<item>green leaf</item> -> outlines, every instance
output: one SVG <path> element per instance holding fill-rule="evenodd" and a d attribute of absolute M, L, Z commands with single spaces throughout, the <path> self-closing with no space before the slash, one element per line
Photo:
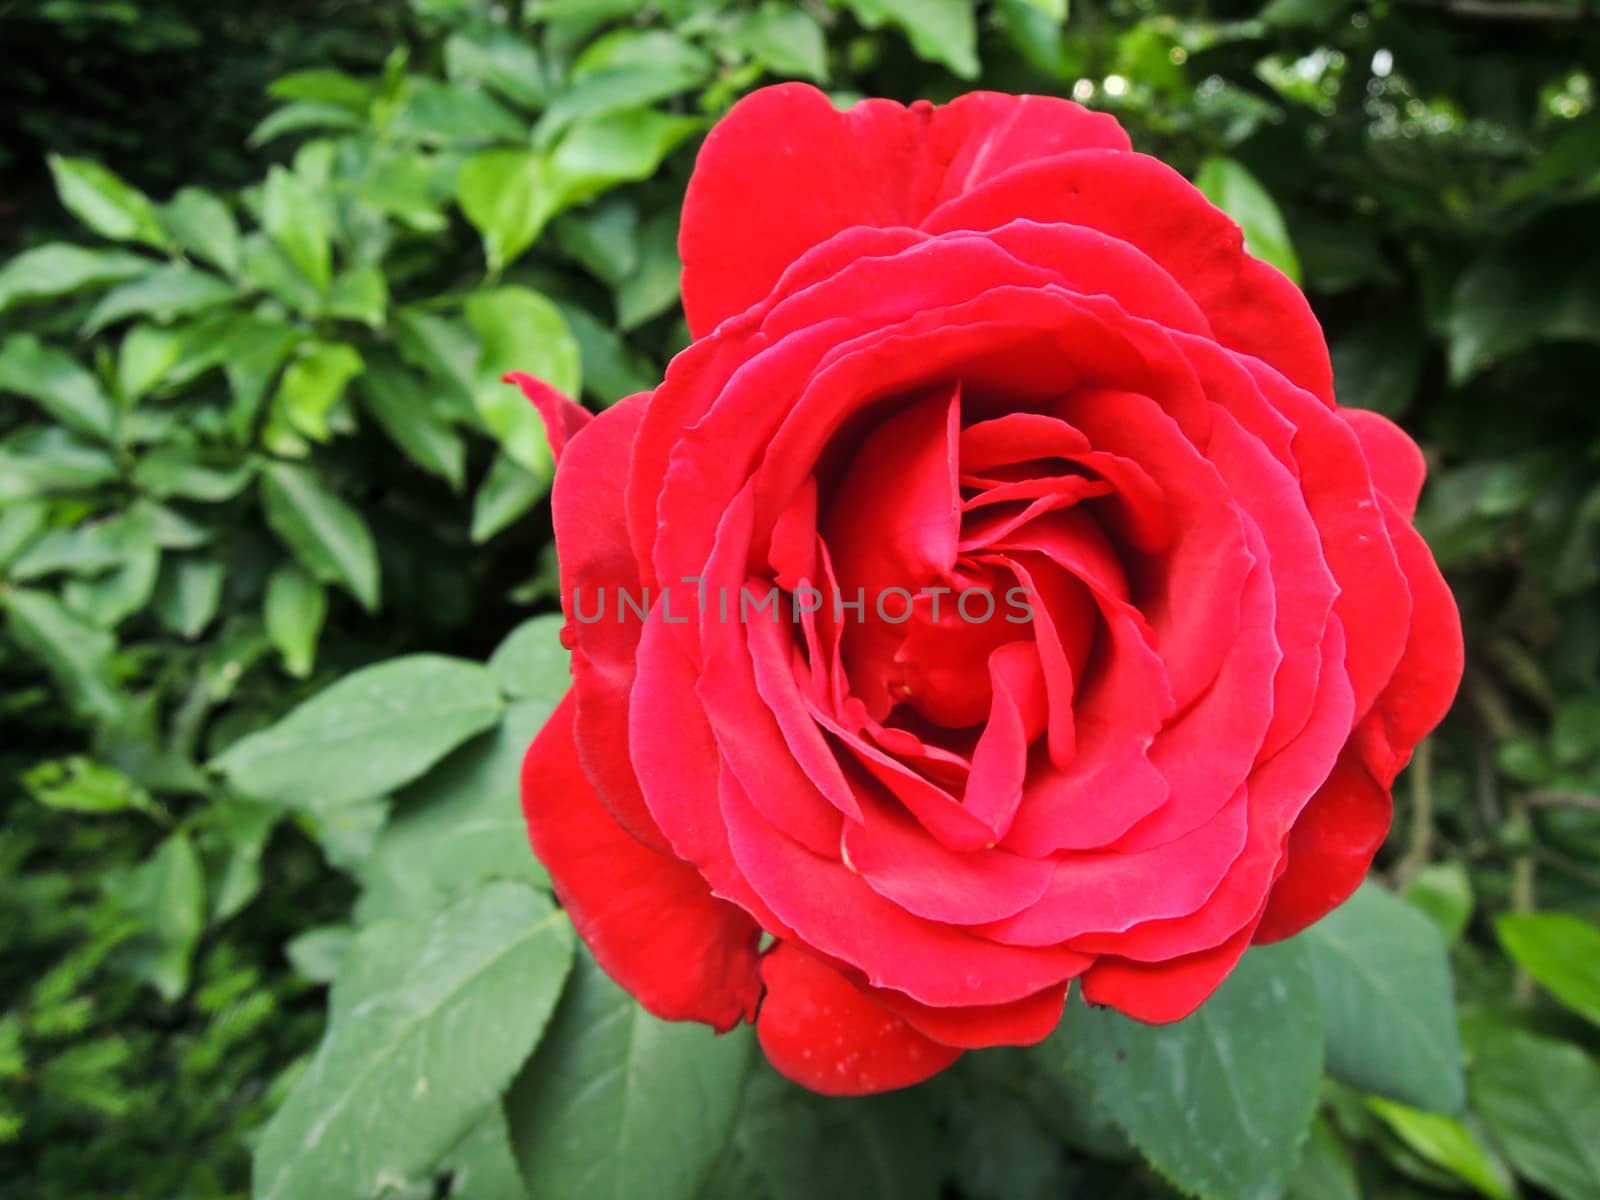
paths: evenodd
<path fill-rule="evenodd" d="M 927 1089 L 864 1097 L 823 1097 L 796 1086 L 759 1061 L 746 1081 L 733 1131 L 709 1184 L 701 1193 L 702 1200 L 744 1200 L 753 1195 L 766 1200 L 809 1200 L 824 1196 L 834 1200 L 939 1200 L 943 1170 L 938 1111 L 930 1104 Z M 1020 1200 L 1029 1193 L 1014 1190 L 1004 1193 L 1005 1200 Z M 1048 1148 L 1054 1156 L 1060 1151 L 1052 1141 Z M 977 1200 L 983 1193 L 961 1192 Z"/>
<path fill-rule="evenodd" d="M 256 1200 L 369 1196 L 432 1167 L 480 1118 L 540 1038 L 572 961 L 571 926 L 547 899 L 518 884 L 500 880 L 468 894 L 425 926 L 411 923 L 361 934 L 341 970 L 335 993 L 345 992 L 317 1056 L 268 1125 L 255 1151 Z M 373 942 L 386 942 L 376 955 L 362 952 Z"/>
<path fill-rule="evenodd" d="M 162 323 L 220 306 L 235 298 L 236 292 L 232 285 L 200 269 L 181 263 L 174 263 L 155 268 L 143 276 L 123 283 L 106 294 L 90 313 L 84 324 L 84 334 L 92 335 L 108 326 L 133 316 L 147 315 Z"/>
<path fill-rule="evenodd" d="M 1311 963 L 1326 1039 L 1327 1069 L 1334 1077 L 1362 1091 L 1376 1093 L 1418 1107 L 1458 1113 L 1466 1099 L 1448 956 L 1439 932 L 1422 913 L 1376 885 L 1370 883 L 1301 936 Z"/>
<path fill-rule="evenodd" d="M 112 675 L 111 660 L 117 645 L 112 635 L 69 611 L 47 592 L 13 587 L 3 593 L 8 629 L 17 643 L 45 665 L 77 710 L 87 715 L 110 720 L 120 715 L 123 703 Z"/>
<path fill-rule="evenodd" d="M 1475 1054 L 1472 1081 L 1473 1106 L 1517 1172 L 1563 1200 L 1600 1200 L 1600 1073 L 1600 1063 L 1575 1046 L 1517 1031 L 1503 1031 L 1486 1038 Z"/>
<path fill-rule="evenodd" d="M 527 134 L 527 123 L 483 91 L 426 78 L 413 78 L 408 81 L 407 95 L 388 130 L 394 136 L 434 144 L 479 143 L 522 140 Z"/>
<path fill-rule="evenodd" d="M 550 470 L 539 473 L 529 472 L 503 452 L 495 457 L 475 496 L 469 536 L 475 544 L 485 543 L 509 526 L 533 507 L 549 488 L 551 480 Z"/>
<path fill-rule="evenodd" d="M 324 297 L 275 242 L 259 231 L 246 237 L 243 244 L 241 270 L 243 278 L 252 285 L 263 290 L 294 312 L 304 316 L 321 316 L 324 306 Z"/>
<path fill-rule="evenodd" d="M 133 811 L 159 816 L 162 812 L 147 790 L 137 782 L 116 769 L 81 755 L 75 755 L 65 759 L 52 759 L 37 764 L 23 774 L 21 780 L 24 788 L 35 801 L 53 809 L 72 812 L 98 814 Z"/>
<path fill-rule="evenodd" d="M 156 210 L 148 198 L 105 167 L 90 160 L 50 154 L 48 161 L 58 194 L 64 206 L 93 231 L 112 240 L 141 242 L 158 248 L 165 247 L 165 238 Z"/>
<path fill-rule="evenodd" d="M 199 450 L 175 446 L 156 446 L 144 455 L 134 467 L 133 479 L 136 486 L 150 495 L 159 498 L 175 497 L 210 503 L 220 503 L 236 496 L 246 488 L 254 477 L 257 465 L 249 459 L 227 466 L 212 466 L 198 457 Z"/>
<path fill-rule="evenodd" d="M 195 187 L 185 187 L 162 209 L 161 216 L 166 229 L 185 251 L 207 262 L 230 276 L 238 271 L 240 259 L 240 233 L 236 220 L 225 202 L 211 192 Z"/>
<path fill-rule="evenodd" d="M 1445 1115 L 1418 1110 L 1393 1101 L 1371 1098 L 1366 1103 L 1410 1150 L 1425 1160 L 1457 1177 L 1491 1200 L 1514 1200 L 1515 1188 L 1509 1173 L 1477 1135 L 1461 1121 Z"/>
<path fill-rule="evenodd" d="M 1297 284 L 1300 280 L 1300 267 L 1279 208 L 1268 191 L 1242 163 L 1230 158 L 1214 156 L 1204 160 L 1195 181 L 1196 187 L 1238 224 L 1243 231 L 1247 252 L 1277 268 Z"/>
<path fill-rule="evenodd" d="M 890 23 L 905 33 L 918 56 L 928 61 L 942 63 L 963 79 L 975 79 L 980 69 L 976 52 L 977 32 L 974 3 L 970 0 L 844 0 L 845 5 L 866 28 L 876 29 Z"/>
<path fill-rule="evenodd" d="M 1329 1122 L 1319 1116 L 1312 1124 L 1310 1135 L 1289 1186 L 1286 1200 L 1361 1200 L 1361 1193 L 1350 1153 L 1342 1143 Z"/>
<path fill-rule="evenodd" d="M 356 914 L 360 923 L 391 917 L 420 918 L 439 910 L 452 894 L 488 878 L 512 878 L 546 889 L 549 878 L 530 848 L 518 797 L 519 768 L 529 746 L 555 705 L 547 699 L 512 703 L 495 729 L 465 743 L 401 793 L 361 872 L 363 887 Z"/>
<path fill-rule="evenodd" d="M 574 78 L 570 86 L 549 105 L 534 132 L 534 144 L 543 147 L 551 145 L 561 132 L 580 120 L 598 117 L 628 109 L 641 109 L 697 87 L 705 81 L 711 65 L 707 60 L 691 58 L 674 61 L 632 63 L 593 70 Z"/>
<path fill-rule="evenodd" d="M 278 108 L 261 121 L 250 133 L 246 143 L 252 147 L 259 147 L 285 135 L 312 131 L 323 132 L 355 131 L 363 127 L 362 119 L 340 105 L 319 102 L 297 101 Z"/>
<path fill-rule="evenodd" d="M 511 1147 L 505 1116 L 500 1104 L 490 1106 L 469 1132 L 448 1154 L 441 1165 L 450 1178 L 450 1190 L 446 1195 L 454 1200 L 527 1200 L 528 1190 L 522 1178 Z"/>
<path fill-rule="evenodd" d="M 1406 901 L 1429 917 L 1440 931 L 1447 946 L 1455 944 L 1465 930 L 1474 908 L 1474 898 L 1470 878 L 1464 865 L 1459 862 L 1442 862 L 1428 865 L 1416 873 L 1404 890 Z"/>
<path fill-rule="evenodd" d="M 763 63 L 775 74 L 806 79 L 821 83 L 827 80 L 827 48 L 821 27 L 809 12 L 769 0 L 755 12 L 746 14 L 732 29 L 729 40 L 731 46 Z"/>
<path fill-rule="evenodd" d="M 535 699 L 545 703 L 552 712 L 568 688 L 570 681 L 569 653 L 559 639 L 565 620 L 558 614 L 545 614 L 525 621 L 510 633 L 493 652 L 487 664 L 504 694 L 514 699 Z"/>
<path fill-rule="evenodd" d="M 537 238 L 553 211 L 554 192 L 547 178 L 547 166 L 544 154 L 525 148 L 495 148 L 479 152 L 464 163 L 457 184 L 456 196 L 466 217 L 481 234 L 490 273 L 497 273 L 516 260 Z"/>
<path fill-rule="evenodd" d="M 346 925 L 333 925 L 314 928 L 298 935 L 285 945 L 284 952 L 291 964 L 302 976 L 316 983 L 331 983 L 335 979 L 355 937 L 355 931 Z"/>
<path fill-rule="evenodd" d="M 155 264 L 149 259 L 120 250 L 94 249 L 63 243 L 49 243 L 16 255 L 0 267 L 0 313 L 16 304 L 41 299 L 71 296 L 88 289 L 119 282 L 147 271 Z"/>
<path fill-rule="evenodd" d="M 356 510 L 326 488 L 310 469 L 292 464 L 274 461 L 262 471 L 260 493 L 266 522 L 298 560 L 318 580 L 343 586 L 369 611 L 376 611 L 380 598 L 380 573 L 376 547 L 365 521 Z"/>
<path fill-rule="evenodd" d="M 652 219 L 643 230 L 639 242 L 637 263 L 632 271 L 620 280 L 616 289 L 617 323 L 621 330 L 629 331 L 675 306 L 679 302 L 682 266 L 677 251 L 678 222 L 674 213 L 666 212 Z"/>
<path fill-rule="evenodd" d="M 479 337 L 481 352 L 477 363 L 474 399 L 478 411 L 500 443 L 502 450 L 523 468 L 548 479 L 553 463 L 541 418 L 518 388 L 503 382 L 503 375 L 512 370 L 527 371 L 569 396 L 578 396 L 581 383 L 581 361 L 578 347 L 557 307 L 543 296 L 523 287 L 510 286 L 470 295 L 465 306 L 467 319 Z"/>
<path fill-rule="evenodd" d="M 373 329 L 381 329 L 386 322 L 389 297 L 387 281 L 381 269 L 375 266 L 355 266 L 335 278 L 328 302 L 328 312 L 335 317 L 362 322 Z"/>
<path fill-rule="evenodd" d="M 304 277 L 321 293 L 327 293 L 332 281 L 332 220 L 325 201 L 311 183 L 281 166 L 274 166 L 269 173 L 262 194 L 262 220 L 265 230 Z"/>
<path fill-rule="evenodd" d="M 1054 1070 L 1090 1083 L 1096 1098 L 1158 1170 L 1181 1189 L 1206 1200 L 1251 1200 L 1281 1195 L 1299 1157 L 1315 1107 L 1322 1068 L 1322 1040 L 1311 968 L 1300 946 L 1290 943 L 1252 949 L 1210 998 L 1191 1016 L 1174 1024 L 1150 1027 L 1111 1011 L 1072 1004 L 1060 1029 L 1035 1052 Z"/>
<path fill-rule="evenodd" d="M 1600 927 L 1575 916 L 1557 913 L 1508 913 L 1497 918 L 1495 926 L 1499 940 L 1511 958 L 1561 1003 L 1593 1023 L 1600 1024 Z"/>
<path fill-rule="evenodd" d="M 184 337 L 180 331 L 141 323 L 133 328 L 124 336 L 118 355 L 117 376 L 118 395 L 124 406 L 132 407 L 152 388 L 162 381 L 182 359 L 185 347 Z"/>
<path fill-rule="evenodd" d="M 197 853 L 187 835 L 179 831 L 166 839 L 151 859 L 144 863 L 116 893 L 122 905 L 142 920 L 148 932 L 129 948 L 128 967 L 136 977 L 150 984 L 168 1004 L 177 1000 L 188 987 L 191 955 L 204 927 L 205 909 L 204 876 Z"/>
<path fill-rule="evenodd" d="M 193 641 L 215 620 L 220 605 L 224 580 L 224 565 L 217 560 L 192 556 L 169 557 L 163 568 L 155 596 L 155 610 L 167 629 L 181 637 Z"/>
<path fill-rule="evenodd" d="M 280 721 L 233 744 L 212 763 L 240 794 L 260 800 L 318 811 L 388 794 L 422 774 L 451 750 L 499 720 L 503 705 L 491 674 L 479 664 L 438 655 L 418 654 L 398 658 L 353 672 L 294 709 Z"/>
<path fill-rule="evenodd" d="M 445 67 L 450 78 L 457 83 L 471 82 L 486 86 L 514 104 L 531 110 L 543 106 L 545 95 L 544 71 L 537 54 L 524 40 L 499 30 L 479 32 L 456 31 L 446 40 L 444 49 Z"/>
<path fill-rule="evenodd" d="M 375 360 L 357 388 L 362 402 L 383 430 L 411 460 L 424 469 L 447 480 L 457 492 L 464 486 L 466 447 L 461 435 L 435 410 L 431 396 L 418 377 L 390 356 Z"/>
<path fill-rule="evenodd" d="M 314 665 L 317 641 L 326 615 L 327 597 L 324 587 L 292 562 L 284 562 L 269 577 L 263 603 L 263 619 L 268 636 L 279 653 L 286 671 L 296 678 L 306 678 Z"/>
<path fill-rule="evenodd" d="M 699 118 L 663 114 L 650 109 L 624 110 L 578 122 L 557 141 L 549 161 L 549 178 L 557 210 L 587 201 L 621 183 L 651 178 L 671 151 L 705 127 Z"/>
<path fill-rule="evenodd" d="M 104 442 L 114 442 L 117 423 L 115 408 L 95 376 L 68 354 L 43 344 L 34 335 L 23 333 L 8 337 L 0 345 L 0 393 L 9 392 L 32 399 L 51 416 L 68 427 Z"/>
<path fill-rule="evenodd" d="M 347 386 L 365 370 L 365 363 L 355 348 L 346 343 L 319 342 L 304 343 L 284 370 L 274 402 L 274 411 L 282 415 L 294 430 L 317 441 L 326 441 L 331 435 L 327 416 L 344 396 Z"/>
<path fill-rule="evenodd" d="M 747 1026 L 718 1037 L 709 1027 L 690 1022 L 664 1022 L 650 1015 L 596 966 L 586 953 L 579 956 L 574 975 L 542 1046 L 511 1088 L 506 1103 L 512 1143 L 525 1176 L 539 1195 L 556 1200 L 629 1200 L 646 1195 L 655 1200 L 692 1200 L 728 1140 L 754 1041 Z"/>
<path fill-rule="evenodd" d="M 25 431 L 0 443 L 0 501 L 8 502 L 40 495 L 89 490 L 117 479 L 121 475 L 116 462 L 106 451 L 79 441 L 66 428 L 53 427 Z"/>
<path fill-rule="evenodd" d="M 270 95 L 279 99 L 332 105 L 343 109 L 358 117 L 364 116 L 373 98 L 374 90 L 373 84 L 340 71 L 328 69 L 308 69 L 290 73 L 273 81 L 267 90 Z"/>

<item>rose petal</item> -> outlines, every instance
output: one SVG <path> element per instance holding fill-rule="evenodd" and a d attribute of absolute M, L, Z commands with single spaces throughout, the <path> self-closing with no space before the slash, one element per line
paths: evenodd
<path fill-rule="evenodd" d="M 961 1049 L 939 1044 L 919 1033 L 902 1019 L 875 1004 L 844 975 L 785 940 L 776 945 L 761 959 L 761 975 L 767 989 L 756 1025 L 759 1042 L 772 1065 L 787 1078 L 814 1091 L 837 1096 L 870 1094 L 915 1085 L 944 1069 L 961 1056 Z"/>
<path fill-rule="evenodd" d="M 629 835 L 607 812 L 582 768 L 574 738 L 575 699 L 570 691 L 529 749 L 522 770 L 523 809 L 534 850 L 549 871 L 556 894 L 599 964 L 647 1009 L 665 1020 L 700 1020 L 723 1031 L 754 1016 L 760 990 L 757 963 L 758 926 L 741 910 L 713 896 L 703 877 L 686 863 L 652 850 Z"/>

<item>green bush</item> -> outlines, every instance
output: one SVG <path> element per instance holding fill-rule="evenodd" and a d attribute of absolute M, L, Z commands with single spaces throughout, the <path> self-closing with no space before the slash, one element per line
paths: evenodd
<path fill-rule="evenodd" d="M 220 6 L 53 0 L 20 15 L 0 4 L 10 164 L 60 200 L 0 210 L 14 256 L 0 264 L 0 664 L 5 724 L 0 879 L 0 1197 L 239 1196 L 265 1196 L 939 1196 L 1245 1196 L 1600 1195 L 1600 887 L 1600 417 L 1590 398 L 1600 365 L 1600 116 L 1594 94 L 1600 34 L 1578 1 L 1151 3 L 1048 0 L 841 0 L 837 3 L 416 0 L 400 5 Z M 1154 1031 L 1074 1005 L 1061 1033 L 1036 1050 L 977 1053 L 927 1087 L 867 1101 L 819 1101 L 753 1064 L 749 1038 L 654 1022 L 603 977 L 575 943 L 524 843 L 514 790 L 519 754 L 565 688 L 547 515 L 550 456 L 538 419 L 500 375 L 528 369 L 597 407 L 652 385 L 686 335 L 677 299 L 676 216 L 698 136 L 742 93 L 778 78 L 807 78 L 841 95 L 945 98 L 974 87 L 1071 95 L 1110 112 L 1241 221 L 1252 249 L 1302 281 L 1330 334 L 1341 399 L 1400 419 L 1427 447 L 1433 474 L 1419 519 L 1464 608 L 1470 665 L 1458 708 L 1403 780 L 1383 881 L 1286 948 L 1251 953 L 1240 975 L 1270 973 L 1292 1001 L 1263 1013 L 1246 977 L 1181 1025 Z M 39 50 L 77 44 L 80 70 Z M 1139 1089 L 1118 1082 L 1128 1057 L 1143 1064 Z M 251 70 L 276 74 L 259 106 Z"/>

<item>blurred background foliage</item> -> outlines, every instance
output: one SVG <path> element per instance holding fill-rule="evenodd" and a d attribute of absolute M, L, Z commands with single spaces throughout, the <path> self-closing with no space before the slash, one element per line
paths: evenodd
<path fill-rule="evenodd" d="M 1129 0 L 717 0 L 291 0 L 0 0 L 0 780 L 0 1197 L 682 1196 L 1253 1197 L 1600 1196 L 1600 415 L 1592 397 L 1600 366 L 1600 23 L 1587 0 L 1286 0 L 1159 4 Z M 1301 947 L 1252 954 L 1204 1017 L 1157 1035 L 1075 1007 L 1059 1035 L 1037 1051 L 976 1054 L 928 1087 L 878 1100 L 819 1103 L 751 1065 L 750 1042 L 646 1018 L 576 951 L 522 840 L 513 779 L 521 749 L 564 688 L 548 523 L 549 454 L 536 419 L 500 373 L 529 369 L 599 407 L 651 384 L 687 335 L 677 303 L 676 214 L 699 135 L 744 91 L 786 77 L 857 95 L 943 99 L 974 87 L 1066 95 L 1119 115 L 1139 146 L 1187 172 L 1243 225 L 1251 248 L 1301 281 L 1329 332 L 1342 401 L 1392 415 L 1423 441 L 1433 471 L 1419 520 L 1458 593 L 1468 630 L 1469 672 L 1457 708 L 1402 781 L 1380 878 Z"/>

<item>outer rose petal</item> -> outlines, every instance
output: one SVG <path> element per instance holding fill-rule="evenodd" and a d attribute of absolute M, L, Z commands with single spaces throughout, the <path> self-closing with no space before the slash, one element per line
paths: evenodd
<path fill-rule="evenodd" d="M 1414 441 L 1389 419 L 1377 413 L 1359 409 L 1343 409 L 1339 413 L 1356 434 L 1371 471 L 1376 489 L 1394 504 L 1408 522 L 1414 517 L 1418 499 L 1425 479 L 1426 466 L 1422 453 Z"/>
<path fill-rule="evenodd" d="M 1115 120 L 1057 98 L 973 92 L 937 109 L 923 101 L 906 108 L 888 100 L 867 100 L 842 113 L 817 89 L 797 83 L 764 88 L 741 100 L 713 129 L 701 150 L 685 200 L 679 245 L 685 267 L 682 291 L 692 335 L 699 338 L 766 295 L 788 266 L 810 249 L 849 226 L 917 226 L 936 205 L 1022 162 L 1087 146 L 1126 151 L 1129 140 Z M 750 204 L 752 186 L 759 188 L 762 203 Z"/>
<path fill-rule="evenodd" d="M 1270 892 L 1266 910 L 1253 940 L 1262 944 L 1293 936 L 1345 901 L 1359 886 L 1390 827 L 1392 812 L 1391 794 L 1363 767 L 1352 743 L 1346 747 L 1330 776 L 1302 812 L 1289 837 L 1285 870 Z"/>
<path fill-rule="evenodd" d="M 537 410 L 543 422 L 554 460 L 559 463 L 568 442 L 592 420 L 593 415 L 562 393 L 543 381 L 525 372 L 510 372 L 503 377 L 503 382 L 517 385 Z"/>
<path fill-rule="evenodd" d="M 1102 958 L 1083 978 L 1083 996 L 1089 1003 L 1109 1005 L 1126 1015 L 1151 1024 L 1171 1023 L 1187 1017 L 1209 997 L 1238 962 L 1250 944 L 1254 927 L 1252 923 L 1217 947 L 1163 962 L 1141 963 L 1110 957 Z"/>
<path fill-rule="evenodd" d="M 663 1019 L 702 1021 L 723 1032 L 754 1016 L 761 988 L 757 967 L 758 926 L 740 909 L 713 897 L 703 878 L 689 865 L 653 851 L 627 834 L 603 806 L 580 765 L 574 740 L 574 695 L 569 692 L 529 749 L 522 771 L 523 810 L 534 850 L 549 871 L 558 897 L 599 964 L 647 1009 Z"/>
<path fill-rule="evenodd" d="M 767 989 L 756 1026 L 763 1050 L 777 1071 L 811 1090 L 830 1095 L 859 1095 L 893 1090 L 919 1083 L 952 1064 L 963 1050 L 939 1044 L 919 1033 L 899 1017 L 878 1006 L 842 974 L 786 940 L 777 944 L 761 961 L 761 974 Z"/>

